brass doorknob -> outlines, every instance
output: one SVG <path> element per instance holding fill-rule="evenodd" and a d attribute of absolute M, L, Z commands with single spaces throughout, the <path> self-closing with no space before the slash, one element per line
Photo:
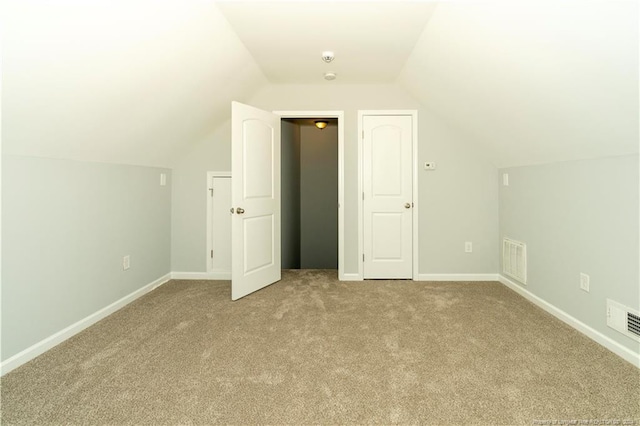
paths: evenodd
<path fill-rule="evenodd" d="M 243 214 L 245 212 L 243 208 L 239 207 L 236 209 L 236 213 L 239 214 Z"/>
<path fill-rule="evenodd" d="M 411 208 L 411 204 L 409 203 L 405 203 L 404 207 L 407 209 Z"/>

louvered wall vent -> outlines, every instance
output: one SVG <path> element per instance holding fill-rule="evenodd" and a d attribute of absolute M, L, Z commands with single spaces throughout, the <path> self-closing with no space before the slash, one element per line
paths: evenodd
<path fill-rule="evenodd" d="M 617 302 L 607 299 L 607 325 L 612 328 L 622 333 L 635 340 L 640 341 L 640 313 Z"/>
<path fill-rule="evenodd" d="M 526 284 L 527 276 L 527 263 L 526 244 L 506 238 L 503 238 L 503 273 L 519 281 L 524 284 Z"/>

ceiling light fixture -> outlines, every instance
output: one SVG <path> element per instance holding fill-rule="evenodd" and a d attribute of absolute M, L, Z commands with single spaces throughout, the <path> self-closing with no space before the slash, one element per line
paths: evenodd
<path fill-rule="evenodd" d="M 333 72 L 326 72 L 324 75 L 325 80 L 330 81 L 335 80 L 336 78 L 336 74 Z"/>
<path fill-rule="evenodd" d="M 314 122 L 316 127 L 321 130 L 327 127 L 328 123 L 327 121 L 326 121 L 319 120 Z"/>
<path fill-rule="evenodd" d="M 322 60 L 327 63 L 329 63 L 333 61 L 335 56 L 333 51 L 325 51 L 323 52 L 322 53 Z"/>

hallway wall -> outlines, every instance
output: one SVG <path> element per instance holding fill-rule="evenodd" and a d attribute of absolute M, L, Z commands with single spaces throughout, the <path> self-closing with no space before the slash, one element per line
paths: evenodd
<path fill-rule="evenodd" d="M 318 129 L 313 125 L 309 124 L 300 126 L 301 141 L 300 146 L 300 228 L 301 238 L 300 247 L 301 269 L 338 269 L 338 213 L 337 209 L 338 195 L 338 129 L 335 123 L 322 130 Z"/>

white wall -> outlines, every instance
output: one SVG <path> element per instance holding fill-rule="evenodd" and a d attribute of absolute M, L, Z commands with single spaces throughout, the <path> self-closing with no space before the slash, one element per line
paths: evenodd
<path fill-rule="evenodd" d="M 438 5 L 406 64 L 399 83 L 456 128 L 470 136 L 468 142 L 480 146 L 498 168 L 638 153 L 638 44 L 639 18 L 637 0 L 610 1 L 606 0 L 518 1 L 489 0 L 476 2 L 462 1 L 443 2 Z"/>
<path fill-rule="evenodd" d="M 208 192 L 207 179 L 207 171 L 230 171 L 231 151 L 231 138 L 230 121 L 227 120 L 206 138 L 193 146 L 186 154 L 176 160 L 172 172 L 172 195 L 171 234 L 172 272 L 206 272 L 206 221 L 207 217 L 206 213 Z"/>
<path fill-rule="evenodd" d="M 170 237 L 171 171 L 167 169 L 94 163 L 64 160 L 5 155 L 2 159 L 2 355 L 3 361 L 156 280 L 170 272 Z M 123 272 L 122 257 L 130 254 L 131 268 Z M 169 185 L 160 187 L 160 173 L 166 173 Z"/>
<path fill-rule="evenodd" d="M 90 1 L 62 0 L 51 2 L 38 0 L 3 1 L 3 112 L 5 153 L 10 154 L 166 167 L 191 144 L 201 139 L 227 118 L 230 100 L 246 98 L 267 82 L 260 69 L 213 2 L 198 0 L 167 1 L 135 0 Z"/>
<path fill-rule="evenodd" d="M 526 290 L 567 313 L 590 327 L 640 355 L 640 344 L 606 326 L 606 299 L 610 298 L 636 310 L 640 310 L 639 241 L 639 156 L 630 155 L 541 165 L 501 169 L 499 173 L 509 173 L 509 186 L 500 186 L 500 235 L 527 243 L 528 282 Z M 579 288 L 579 273 L 590 275 L 590 292 L 586 293 Z"/>
<path fill-rule="evenodd" d="M 357 110 L 362 109 L 419 109 L 419 164 L 427 160 L 438 161 L 438 170 L 431 172 L 420 171 L 419 178 L 421 207 L 420 228 L 421 248 L 420 273 L 495 273 L 498 266 L 496 244 L 498 231 L 497 212 L 497 169 L 466 140 L 396 85 L 339 85 L 327 83 L 318 85 L 270 85 L 257 93 L 247 103 L 268 110 L 345 110 L 345 273 L 356 273 L 358 269 L 357 242 Z M 172 224 L 172 265 L 174 271 L 205 272 L 206 170 L 227 170 L 230 166 L 230 127 L 227 122 L 175 163 L 174 174 Z M 474 241 L 474 254 L 464 254 L 464 241 Z"/>

